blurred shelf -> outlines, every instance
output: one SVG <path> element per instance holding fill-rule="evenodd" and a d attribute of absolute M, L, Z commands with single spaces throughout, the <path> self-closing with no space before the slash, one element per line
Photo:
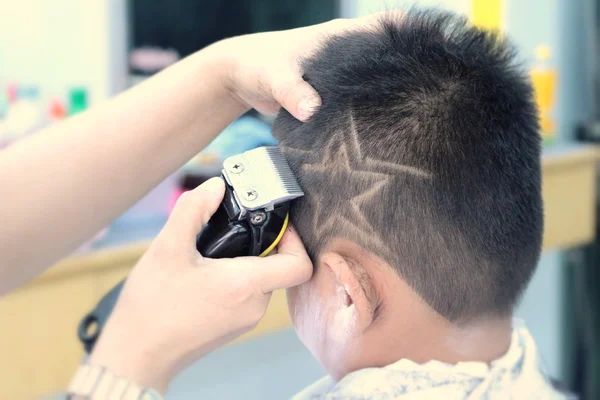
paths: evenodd
<path fill-rule="evenodd" d="M 543 189 L 545 220 L 544 238 L 543 245 L 545 250 L 555 250 L 566 249 L 587 244 L 595 238 L 596 210 L 596 175 L 597 163 L 600 158 L 600 148 L 592 145 L 583 145 L 558 143 L 550 147 L 545 148 L 543 154 Z"/>
<path fill-rule="evenodd" d="M 563 232 L 561 237 L 581 228 L 585 231 L 584 235 L 574 235 L 586 237 L 588 242 L 594 238 L 589 236 L 589 227 L 584 223 L 589 222 L 593 225 L 595 213 L 593 203 L 596 197 L 596 165 L 600 157 L 600 146 L 560 143 L 543 148 L 542 164 L 543 176 L 543 191 L 545 206 L 546 229 Z M 111 262 L 121 254 L 126 260 L 141 256 L 149 243 L 158 233 L 166 221 L 166 216 L 159 216 L 151 219 L 128 221 L 118 220 L 112 225 L 108 235 L 101 241 L 95 244 L 92 252 L 71 257 L 52 268 L 44 275 L 50 277 L 63 272 L 71 271 L 82 263 L 96 266 Z M 582 241 L 565 239 L 559 240 L 553 239 L 545 242 L 545 249 L 572 247 L 573 244 L 584 244 L 586 240 Z M 573 224 L 562 224 L 568 221 L 574 222 L 576 227 L 572 228 Z M 573 210 L 582 211 L 574 214 Z"/>

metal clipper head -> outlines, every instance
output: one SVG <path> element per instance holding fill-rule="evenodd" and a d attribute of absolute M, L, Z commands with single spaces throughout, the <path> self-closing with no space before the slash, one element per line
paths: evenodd
<path fill-rule="evenodd" d="M 302 190 L 281 150 L 277 147 L 261 147 L 227 158 L 223 163 L 223 175 L 229 185 L 233 188 L 235 198 L 240 206 L 248 211 L 262 210 L 271 211 L 276 205 L 293 200 L 304 195 Z"/>

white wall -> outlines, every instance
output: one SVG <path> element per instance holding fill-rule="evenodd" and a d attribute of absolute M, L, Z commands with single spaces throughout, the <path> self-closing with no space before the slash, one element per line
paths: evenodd
<path fill-rule="evenodd" d="M 83 86 L 89 89 L 91 103 L 95 103 L 106 98 L 117 91 L 123 80 L 125 64 L 125 8 L 123 0 L 3 0 L 0 9 L 0 84 L 12 82 L 37 85 L 43 92 L 44 97 L 63 94 L 70 86 Z"/>

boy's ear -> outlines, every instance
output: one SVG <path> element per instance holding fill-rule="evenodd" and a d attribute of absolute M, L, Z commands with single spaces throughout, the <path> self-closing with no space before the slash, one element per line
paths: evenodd
<path fill-rule="evenodd" d="M 354 305 L 358 314 L 356 328 L 361 332 L 367 329 L 373 321 L 375 310 L 377 306 L 375 292 L 373 284 L 369 275 L 362 265 L 349 257 L 345 257 L 335 252 L 327 252 L 321 255 L 320 260 L 322 264 L 330 269 L 338 286 L 337 289 L 343 292 L 345 298 L 344 307 L 349 307 Z"/>

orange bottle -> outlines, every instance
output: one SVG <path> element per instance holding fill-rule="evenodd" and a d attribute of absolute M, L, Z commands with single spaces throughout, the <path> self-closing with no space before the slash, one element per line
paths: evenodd
<path fill-rule="evenodd" d="M 535 93 L 535 100 L 537 104 L 540 117 L 541 133 L 544 142 L 549 142 L 554 139 L 556 126 L 554 119 L 553 110 L 554 105 L 557 80 L 557 73 L 549 64 L 550 54 L 550 49 L 546 46 L 539 46 L 536 50 L 536 63 L 534 67 L 530 72 L 531 78 Z"/>

